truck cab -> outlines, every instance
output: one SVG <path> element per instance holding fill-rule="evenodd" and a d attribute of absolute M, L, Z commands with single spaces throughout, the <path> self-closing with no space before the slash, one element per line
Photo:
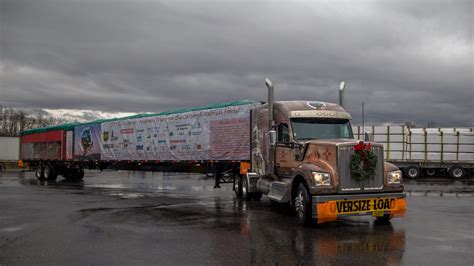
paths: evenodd
<path fill-rule="evenodd" d="M 337 104 L 314 101 L 272 101 L 271 104 L 264 104 L 251 111 L 251 166 L 248 172 L 242 176 L 242 194 L 244 198 L 260 197 L 263 193 L 271 200 L 281 203 L 288 203 L 293 206 L 301 223 L 310 225 L 315 219 L 319 223 L 336 220 L 340 217 L 354 215 L 371 215 L 380 219 L 388 220 L 394 217 L 403 216 L 406 206 L 401 177 L 401 173 L 397 167 L 384 161 L 382 144 L 353 139 L 351 123 L 351 115 Z M 269 110 L 273 110 L 273 114 L 269 116 Z"/>

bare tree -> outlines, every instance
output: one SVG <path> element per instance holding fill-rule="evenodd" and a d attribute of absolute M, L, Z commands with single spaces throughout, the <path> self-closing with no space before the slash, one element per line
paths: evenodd
<path fill-rule="evenodd" d="M 412 122 L 406 122 L 403 124 L 407 127 L 411 128 L 415 128 L 416 126 L 416 124 Z"/>
<path fill-rule="evenodd" d="M 431 122 L 427 123 L 427 128 L 434 128 L 438 127 L 438 124 L 433 121 L 429 121 Z"/>
<path fill-rule="evenodd" d="M 67 122 L 67 120 L 60 118 L 48 117 L 43 114 L 39 113 L 34 114 L 26 112 L 22 110 L 16 110 L 10 107 L 6 107 L 0 106 L 0 136 L 18 136 L 20 132 L 30 129 L 35 128 L 44 127 L 62 124 Z"/>

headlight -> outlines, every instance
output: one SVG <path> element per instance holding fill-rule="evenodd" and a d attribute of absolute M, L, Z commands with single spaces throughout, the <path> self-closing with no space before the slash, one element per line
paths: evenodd
<path fill-rule="evenodd" d="M 391 171 L 387 173 L 387 184 L 401 184 L 402 174 L 400 170 L 395 170 L 397 171 Z"/>
<path fill-rule="evenodd" d="M 312 172 L 313 177 L 315 184 L 315 186 L 330 186 L 331 184 L 331 175 L 327 173 L 319 172 Z"/>

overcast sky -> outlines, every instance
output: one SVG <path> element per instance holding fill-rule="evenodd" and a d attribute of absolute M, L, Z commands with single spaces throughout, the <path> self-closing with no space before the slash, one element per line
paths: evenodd
<path fill-rule="evenodd" d="M 347 83 L 346 102 L 356 124 L 361 122 L 361 101 L 366 104 L 366 121 L 377 124 L 389 122 L 397 124 L 411 120 L 421 127 L 432 121 L 441 126 L 474 126 L 473 1 L 399 1 L 181 1 L 53 0 L 0 0 L 0 105 L 24 108 L 84 109 L 108 112 L 155 112 L 186 106 L 199 106 L 217 102 L 241 99 L 266 100 L 265 76 L 271 78 L 275 86 L 275 99 L 280 100 L 306 99 L 336 102 L 339 82 L 344 79 Z"/>

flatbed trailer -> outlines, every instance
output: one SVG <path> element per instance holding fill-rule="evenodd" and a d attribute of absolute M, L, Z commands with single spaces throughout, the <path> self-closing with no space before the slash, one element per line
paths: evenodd
<path fill-rule="evenodd" d="M 379 126 L 353 127 L 354 134 L 359 137 L 369 132 L 372 140 L 384 145 L 384 156 L 385 160 L 396 165 L 403 170 L 405 178 L 414 179 L 423 177 L 448 176 L 454 179 L 467 178 L 474 176 L 474 130 L 472 127 L 454 128 L 411 128 L 401 125 L 388 125 L 386 126 Z"/>

